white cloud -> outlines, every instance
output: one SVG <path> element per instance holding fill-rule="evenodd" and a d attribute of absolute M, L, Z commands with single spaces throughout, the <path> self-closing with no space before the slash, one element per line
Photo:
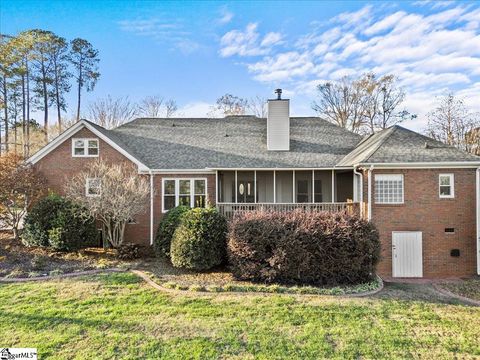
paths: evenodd
<path fill-rule="evenodd" d="M 280 33 L 276 32 L 270 32 L 266 34 L 261 43 L 260 46 L 264 47 L 271 46 L 277 44 L 282 40 L 282 36 Z"/>
<path fill-rule="evenodd" d="M 152 18 L 148 19 L 124 20 L 117 22 L 121 30 L 132 33 L 136 35 L 151 38 L 157 43 L 166 44 L 172 49 L 176 49 L 185 54 L 189 54 L 199 49 L 200 45 L 191 39 L 191 35 L 190 31 L 186 30 L 181 21 L 168 22 L 159 18 Z"/>
<path fill-rule="evenodd" d="M 269 32 L 263 38 L 257 30 L 259 24 L 255 23 L 249 23 L 244 30 L 232 30 L 223 35 L 220 42 L 221 46 L 220 53 L 222 57 L 229 57 L 234 55 L 243 56 L 254 56 L 265 55 L 271 52 L 272 48 L 273 47 L 280 44 L 282 39 L 282 34 L 275 32 Z"/>
<path fill-rule="evenodd" d="M 194 102 L 188 103 L 187 104 L 179 108 L 175 116 L 176 117 L 207 117 L 210 112 L 211 112 L 213 105 L 209 103 L 201 101 Z"/>
<path fill-rule="evenodd" d="M 220 18 L 218 19 L 218 23 L 223 25 L 228 23 L 231 22 L 234 16 L 233 12 L 230 11 L 226 8 L 228 7 L 222 7 L 220 10 Z"/>
<path fill-rule="evenodd" d="M 406 88 L 407 96 L 404 105 L 410 111 L 420 115 L 413 126 L 421 126 L 425 114 L 430 109 L 435 96 L 449 90 L 458 92 L 474 99 L 466 101 L 480 105 L 480 8 L 477 4 L 429 3 L 422 12 L 401 10 L 395 7 L 378 9 L 368 5 L 355 12 L 343 13 L 324 23 L 316 23 L 309 33 L 303 34 L 291 43 L 284 42 L 280 34 L 272 39 L 282 42 L 282 48 L 262 48 L 262 38 L 258 32 L 256 24 L 249 24 L 244 32 L 236 30 L 224 35 L 222 46 L 223 56 L 240 56 L 255 55 L 261 57 L 243 63 L 256 81 L 293 89 L 296 95 L 314 96 L 315 86 L 322 81 L 338 79 L 344 75 L 358 76 L 371 70 L 380 75 L 392 73 L 399 77 L 401 85 Z"/>

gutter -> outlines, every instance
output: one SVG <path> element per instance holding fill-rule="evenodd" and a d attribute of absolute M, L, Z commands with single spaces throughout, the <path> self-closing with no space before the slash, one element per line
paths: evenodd
<path fill-rule="evenodd" d="M 354 166 L 353 171 L 354 174 L 359 176 L 360 182 L 360 190 L 359 194 L 357 194 L 360 204 L 360 217 L 363 218 L 363 179 L 363 175 L 364 174 L 360 173 Z M 353 190 L 356 191 L 356 190 L 357 189 Z"/>
<path fill-rule="evenodd" d="M 477 261 L 477 275 L 480 275 L 480 166 L 476 171 L 476 229 L 476 235 Z"/>
<path fill-rule="evenodd" d="M 154 176 L 152 170 L 149 171 L 150 177 L 150 245 L 153 245 L 154 239 L 154 233 L 153 229 L 154 219 L 154 212 L 153 214 L 154 208 L 154 183 L 153 178 Z"/>
<path fill-rule="evenodd" d="M 359 163 L 354 166 L 357 167 L 364 167 L 375 166 L 376 168 L 395 169 L 402 169 L 415 168 L 419 169 L 440 168 L 478 168 L 480 165 L 480 161 L 459 161 L 457 162 L 429 162 L 395 163 Z"/>
<path fill-rule="evenodd" d="M 372 217 L 372 172 L 374 168 L 374 167 L 372 164 L 368 170 L 368 221 L 371 221 Z"/>

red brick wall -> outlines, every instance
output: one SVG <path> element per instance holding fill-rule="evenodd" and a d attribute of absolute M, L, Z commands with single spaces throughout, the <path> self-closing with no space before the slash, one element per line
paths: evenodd
<path fill-rule="evenodd" d="M 92 132 L 84 128 L 65 141 L 55 149 L 35 164 L 35 167 L 46 177 L 49 190 L 59 194 L 64 194 L 64 187 L 68 180 L 81 170 L 87 168 L 91 163 L 99 159 L 96 157 L 92 158 L 84 157 L 72 157 L 72 143 L 71 138 L 97 138 Z M 154 189 L 155 193 L 154 198 L 154 237 L 162 214 L 162 177 L 175 178 L 207 178 L 207 199 L 213 204 L 215 204 L 216 195 L 215 194 L 215 175 L 209 174 L 171 174 L 167 175 L 154 175 Z M 125 241 L 132 242 L 144 245 L 150 245 L 150 198 L 148 198 L 145 207 L 144 213 L 140 214 L 135 217 L 135 224 L 127 224 L 125 232 Z M 104 161 L 115 163 L 123 162 L 128 163 L 132 162 L 101 139 L 99 139 L 99 158 Z M 138 175 L 144 177 L 150 182 L 150 175 Z"/>
<path fill-rule="evenodd" d="M 180 174 L 154 174 L 154 186 L 155 190 L 154 199 L 154 235 L 156 234 L 157 230 L 160 220 L 163 215 L 162 187 L 163 179 L 174 178 L 180 178 L 178 179 L 187 178 L 207 178 L 207 201 L 213 205 L 215 205 L 216 201 L 216 186 L 215 184 L 216 178 L 215 174 L 187 174 L 184 173 Z"/>
<path fill-rule="evenodd" d="M 392 276 L 392 231 L 421 231 L 423 240 L 423 276 L 429 278 L 450 277 L 472 275 L 476 273 L 476 182 L 474 169 L 420 169 L 386 170 L 374 169 L 372 173 L 372 220 L 379 230 L 382 244 L 382 259 L 378 268 L 379 275 Z M 392 205 L 374 204 L 374 174 L 404 174 L 404 204 L 398 205 Z M 455 198 L 451 199 L 439 198 L 438 189 L 438 176 L 442 173 L 453 173 L 455 185 Z M 367 171 L 364 171 L 364 201 L 368 200 L 368 184 Z M 460 257 L 453 257 L 449 254 L 451 249 L 460 249 Z M 455 228 L 455 233 L 445 233 L 445 228 Z"/>

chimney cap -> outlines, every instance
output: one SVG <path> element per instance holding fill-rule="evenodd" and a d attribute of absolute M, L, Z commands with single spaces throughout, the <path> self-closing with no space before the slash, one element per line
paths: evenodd
<path fill-rule="evenodd" d="M 282 89 L 281 88 L 277 88 L 275 91 L 275 92 L 277 95 L 277 100 L 281 100 Z"/>

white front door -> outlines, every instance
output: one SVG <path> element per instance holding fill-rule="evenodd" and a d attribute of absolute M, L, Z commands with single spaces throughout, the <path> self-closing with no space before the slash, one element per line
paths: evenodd
<path fill-rule="evenodd" d="M 423 277 L 422 247 L 422 232 L 410 232 L 392 232 L 392 273 L 393 277 Z"/>

